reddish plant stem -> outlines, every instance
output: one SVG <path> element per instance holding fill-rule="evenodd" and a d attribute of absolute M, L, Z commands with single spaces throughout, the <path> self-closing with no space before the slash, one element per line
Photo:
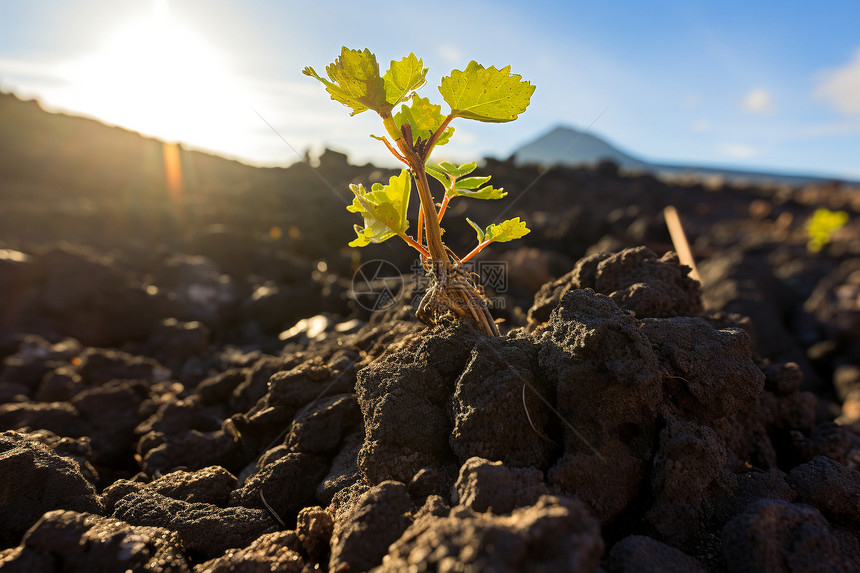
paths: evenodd
<path fill-rule="evenodd" d="M 381 138 L 381 140 L 392 154 L 400 161 L 408 166 L 409 166 L 409 162 L 396 150 L 386 138 Z"/>
<path fill-rule="evenodd" d="M 401 234 L 400 237 L 408 244 L 421 253 L 422 256 L 429 258 L 431 256 L 428 252 L 421 244 L 405 234 Z"/>
<path fill-rule="evenodd" d="M 443 218 L 450 200 L 450 196 L 446 194 L 441 205 L 438 216 L 438 220 L 441 224 L 442 218 Z"/>
<path fill-rule="evenodd" d="M 423 209 L 419 209 L 418 217 L 417 222 L 417 241 L 419 244 L 423 243 L 423 229 L 424 225 L 423 216 Z"/>
<path fill-rule="evenodd" d="M 466 262 L 475 256 L 483 250 L 487 246 L 493 242 L 492 240 L 488 240 L 480 243 L 471 251 L 463 258 L 460 260 L 460 264 Z"/>
<path fill-rule="evenodd" d="M 425 148 L 421 159 L 426 161 L 432 151 L 438 140 L 447 128 L 450 123 L 456 116 L 450 113 L 444 120 L 440 126 L 432 135 Z"/>

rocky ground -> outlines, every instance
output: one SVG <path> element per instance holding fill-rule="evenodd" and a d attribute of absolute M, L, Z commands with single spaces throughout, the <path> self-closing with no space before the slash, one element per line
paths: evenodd
<path fill-rule="evenodd" d="M 505 280 L 491 289 L 505 336 L 486 339 L 465 322 L 427 327 L 415 321 L 410 303 L 420 287 L 406 283 L 385 310 L 372 314 L 374 290 L 357 295 L 352 278 L 362 263 L 382 258 L 409 276 L 412 255 L 404 245 L 348 250 L 352 218 L 343 208 L 349 182 L 382 180 L 390 173 L 327 152 L 317 166 L 265 171 L 184 150 L 182 188 L 166 186 L 161 144 L 80 119 L 52 116 L 32 105 L 2 95 L 0 115 L 14 137 L 0 140 L 0 566 L 11 571 L 313 571 L 857 571 L 860 563 L 860 194 L 840 183 L 803 189 L 752 187 L 619 174 L 609 163 L 593 169 L 518 168 L 490 160 L 484 170 L 511 193 L 504 204 L 453 204 L 445 242 L 470 248 L 475 237 L 461 216 L 489 222 L 508 205 L 534 229 L 524 240 L 486 251 L 483 261 L 506 264 Z M 671 203 L 681 211 L 703 281 L 694 282 L 672 252 L 661 209 Z M 853 220 L 818 253 L 808 251 L 805 223 L 820 206 L 848 211 Z"/>

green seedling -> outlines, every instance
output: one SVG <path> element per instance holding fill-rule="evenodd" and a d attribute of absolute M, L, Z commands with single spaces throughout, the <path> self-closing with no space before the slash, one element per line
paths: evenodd
<path fill-rule="evenodd" d="M 824 208 L 819 208 L 814 212 L 812 217 L 807 223 L 806 228 L 809 239 L 807 246 L 808 251 L 812 253 L 820 252 L 830 241 L 833 234 L 846 225 L 849 219 L 848 213 L 844 211 L 834 211 Z"/>
<path fill-rule="evenodd" d="M 466 220 L 477 231 L 478 245 L 460 259 L 443 243 L 441 223 L 451 200 L 460 197 L 489 200 L 504 198 L 506 192 L 488 185 L 491 176 L 471 176 L 477 165 L 474 161 L 459 166 L 445 161 L 432 166 L 428 161 L 435 147 L 447 143 L 455 132 L 450 122 L 458 118 L 494 123 L 504 123 L 516 119 L 529 105 L 534 86 L 509 70 L 510 66 L 498 69 L 471 61 L 463 71 L 454 70 L 440 81 L 439 91 L 451 112 L 442 115 L 442 107 L 415 93 L 426 83 L 427 67 L 412 53 L 398 61 L 391 61 L 389 69 L 381 76 L 375 55 L 368 50 L 353 50 L 343 47 L 340 56 L 326 67 L 327 80 L 309 66 L 302 72 L 322 82 L 332 99 L 352 109 L 352 116 L 370 109 L 380 115 L 386 134 L 370 136 L 381 142 L 406 167 L 386 184 L 376 183 L 368 190 L 361 184 L 349 185 L 355 197 L 347 209 L 362 216 L 365 226 L 355 225 L 356 239 L 349 243 L 352 247 L 362 247 L 398 236 L 419 253 L 423 267 L 431 279 L 430 287 L 418 307 L 417 315 L 423 322 L 434 323 L 444 316 L 472 317 L 486 335 L 499 335 L 481 287 L 461 266 L 493 242 L 505 242 L 522 237 L 530 231 L 524 222 L 516 218 L 482 228 L 470 220 Z M 408 235 L 407 211 L 414 184 L 420 203 L 415 236 Z M 440 182 L 445 191 L 437 204 L 428 183 L 428 175 Z"/>

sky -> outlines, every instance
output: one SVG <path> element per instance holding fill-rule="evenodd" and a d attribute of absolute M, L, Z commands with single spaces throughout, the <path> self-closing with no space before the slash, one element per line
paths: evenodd
<path fill-rule="evenodd" d="M 390 61 L 414 52 L 431 71 L 420 94 L 446 107 L 437 89 L 440 78 L 474 60 L 484 65 L 506 66 L 536 86 L 529 108 L 513 123 L 487 124 L 457 119 L 453 141 L 437 150 L 433 158 L 466 161 L 488 156 L 502 158 L 560 123 L 587 130 L 633 155 L 649 161 L 860 179 L 860 2 L 855 0 L 783 1 L 526 1 L 326 2 L 273 0 L 0 0 L 0 89 L 40 101 L 48 109 L 88 116 L 133 130 L 258 165 L 288 165 L 308 150 L 315 155 L 325 146 L 347 153 L 353 162 L 393 163 L 383 145 L 368 135 L 384 133 L 379 118 L 369 111 L 350 118 L 348 108 L 330 100 L 322 85 L 300 72 L 308 64 L 321 73 L 343 47 L 372 49 L 384 73 Z"/>

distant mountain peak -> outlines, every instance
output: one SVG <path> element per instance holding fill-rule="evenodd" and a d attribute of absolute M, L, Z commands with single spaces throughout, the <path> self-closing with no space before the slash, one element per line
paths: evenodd
<path fill-rule="evenodd" d="M 576 129 L 572 126 L 564 124 L 558 124 L 551 129 L 547 134 L 566 133 L 580 134 L 584 131 Z"/>
<path fill-rule="evenodd" d="M 722 180 L 748 184 L 760 184 L 769 183 L 786 184 L 798 186 L 832 181 L 832 178 L 805 175 L 741 170 L 737 169 L 647 162 L 620 150 L 612 144 L 587 130 L 579 130 L 569 125 L 557 124 L 536 139 L 516 149 L 512 155 L 515 165 L 533 164 L 547 166 L 557 165 L 570 166 L 592 166 L 607 159 L 616 163 L 620 168 L 649 173 L 666 179 L 696 177 L 700 179 L 718 178 Z"/>
<path fill-rule="evenodd" d="M 578 165 L 593 165 L 603 160 L 611 160 L 623 168 L 645 168 L 646 163 L 620 150 L 603 139 L 587 131 L 579 130 L 569 125 L 558 124 L 536 139 L 518 148 L 513 154 L 515 163 L 522 165 L 530 163 L 548 165 L 558 164 L 571 166 Z"/>

